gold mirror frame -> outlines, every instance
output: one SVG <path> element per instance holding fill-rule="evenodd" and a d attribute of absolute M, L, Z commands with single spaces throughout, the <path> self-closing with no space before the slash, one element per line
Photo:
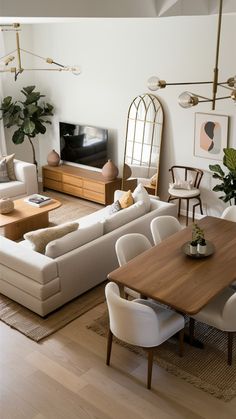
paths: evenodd
<path fill-rule="evenodd" d="M 122 189 L 125 190 L 125 181 L 130 177 L 136 177 L 141 179 L 148 192 L 156 196 L 158 192 L 159 174 L 159 167 L 161 147 L 163 131 L 164 117 L 163 109 L 159 100 L 155 95 L 146 93 L 138 96 L 133 100 L 129 108 L 127 119 L 125 144 L 122 181 Z M 155 173 L 157 177 L 156 186 L 151 185 L 150 179 Z M 140 176 L 135 176 L 140 173 Z"/>

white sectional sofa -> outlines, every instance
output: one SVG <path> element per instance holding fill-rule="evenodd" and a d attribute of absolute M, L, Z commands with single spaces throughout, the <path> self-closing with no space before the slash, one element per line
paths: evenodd
<path fill-rule="evenodd" d="M 25 196 L 33 194 L 38 192 L 38 186 L 36 168 L 37 167 L 33 164 L 14 159 L 14 169 L 17 181 L 12 181 L 0 183 L 0 198 L 5 197 L 13 199 L 17 199 Z"/>
<path fill-rule="evenodd" d="M 108 207 L 78 220 L 80 226 L 78 230 L 52 242 L 47 245 L 45 255 L 36 252 L 26 246 L 24 242 L 17 243 L 0 236 L 0 292 L 42 316 L 46 315 L 69 301 L 105 280 L 109 272 L 118 267 L 118 263 L 115 251 L 116 240 L 121 236 L 127 233 L 137 232 L 146 235 L 151 242 L 150 221 L 158 215 L 168 215 L 177 216 L 176 204 L 163 202 L 150 197 L 150 208 L 148 212 L 142 200 L 130 207 L 108 217 Z"/>

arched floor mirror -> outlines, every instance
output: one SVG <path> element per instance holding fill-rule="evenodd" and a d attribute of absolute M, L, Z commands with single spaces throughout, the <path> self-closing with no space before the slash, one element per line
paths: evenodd
<path fill-rule="evenodd" d="M 122 189 L 124 189 L 125 180 L 131 177 L 136 178 L 138 183 L 143 183 L 149 194 L 158 195 L 159 166 L 164 117 L 162 106 L 157 97 L 151 94 L 144 94 L 136 97 L 132 102 L 128 110 L 124 156 L 122 183 Z"/>

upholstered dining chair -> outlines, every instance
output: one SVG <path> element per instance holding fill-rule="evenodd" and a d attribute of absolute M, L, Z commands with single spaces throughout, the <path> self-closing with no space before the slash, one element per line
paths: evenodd
<path fill-rule="evenodd" d="M 120 266 L 122 266 L 127 263 L 132 259 L 147 250 L 151 248 L 152 246 L 150 242 L 147 237 L 139 233 L 130 233 L 122 236 L 117 240 L 115 248 L 118 261 Z M 133 290 L 127 287 L 124 287 L 125 296 L 127 299 L 129 295 L 135 298 L 139 298 L 140 294 Z"/>
<path fill-rule="evenodd" d="M 113 335 L 119 339 L 129 344 L 141 347 L 147 350 L 148 354 L 147 388 L 151 389 L 152 370 L 154 349 L 179 331 L 179 355 L 183 356 L 184 320 L 183 316 L 173 311 L 164 308 L 152 301 L 139 299 L 131 301 L 126 300 L 120 297 L 119 287 L 115 283 L 111 282 L 106 285 L 105 292 L 108 307 L 109 317 L 109 328 L 107 346 L 107 353 L 106 364 L 110 366 L 110 361 L 112 345 Z"/>
<path fill-rule="evenodd" d="M 186 211 L 186 225 L 188 225 L 189 205 L 189 200 L 193 199 L 197 200 L 197 203 L 193 205 L 193 212 L 192 218 L 194 223 L 195 215 L 195 210 L 198 205 L 200 208 L 201 214 L 203 214 L 201 198 L 200 197 L 200 189 L 199 189 L 203 174 L 202 170 L 196 168 L 185 166 L 179 166 L 175 165 L 170 168 L 171 175 L 173 183 L 169 188 L 168 192 L 169 194 L 168 202 L 177 199 L 179 202 L 179 206 L 178 215 L 180 215 L 181 208 L 181 204 L 182 200 L 186 200 L 187 204 Z"/>
<path fill-rule="evenodd" d="M 227 207 L 223 212 L 221 216 L 221 218 L 226 220 L 236 222 L 236 205 L 232 205 L 232 206 Z"/>
<path fill-rule="evenodd" d="M 155 218 L 152 220 L 150 226 L 153 239 L 155 245 L 156 245 L 169 236 L 181 230 L 181 226 L 179 222 L 175 217 L 166 215 L 167 216 L 163 215 Z"/>
<path fill-rule="evenodd" d="M 190 342 L 193 341 L 194 335 L 194 330 L 195 320 L 216 328 L 227 333 L 228 339 L 228 364 L 232 365 L 233 335 L 236 330 L 236 291 L 230 288 L 227 288 L 221 293 L 213 300 L 208 304 L 198 313 L 190 318 L 189 335 L 190 333 Z"/>

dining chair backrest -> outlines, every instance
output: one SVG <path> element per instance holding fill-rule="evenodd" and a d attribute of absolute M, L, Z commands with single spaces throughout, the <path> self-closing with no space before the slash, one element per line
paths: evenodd
<path fill-rule="evenodd" d="M 156 346 L 158 343 L 158 333 L 156 333 L 159 328 L 158 319 L 153 309 L 152 308 L 134 301 L 126 300 L 120 297 L 119 287 L 115 283 L 111 282 L 106 285 L 105 292 L 108 307 L 110 326 L 111 332 L 119 339 L 131 344 L 143 347 L 147 347 Z"/>
<path fill-rule="evenodd" d="M 147 238 L 147 237 L 139 233 L 131 233 L 125 235 L 121 237 L 117 240 L 115 248 L 116 248 L 116 252 L 119 264 L 121 266 L 127 263 L 132 259 L 147 250 L 151 248 L 152 246 L 150 242 Z"/>
<path fill-rule="evenodd" d="M 227 207 L 223 212 L 221 216 L 221 218 L 229 221 L 233 221 L 236 222 L 236 205 L 232 205 L 232 206 Z"/>
<path fill-rule="evenodd" d="M 176 218 L 172 216 L 164 215 L 165 216 L 160 216 L 153 219 L 150 226 L 153 239 L 153 240 L 155 244 L 156 245 L 166 238 L 177 232 L 181 230 L 181 226 L 179 222 Z"/>
<path fill-rule="evenodd" d="M 177 179 L 181 179 L 187 181 L 187 180 L 191 180 L 192 182 L 192 186 L 195 188 L 199 188 L 203 175 L 203 171 L 200 169 L 192 167 L 174 165 L 176 166 L 172 166 L 169 170 L 171 173 L 171 175 L 173 183 L 175 183 Z"/>
<path fill-rule="evenodd" d="M 230 289 L 228 290 L 229 294 L 229 297 L 224 306 L 222 313 L 222 318 L 224 323 L 227 328 L 228 331 L 236 331 L 236 293 L 235 291 L 232 295 L 232 289 Z"/>

